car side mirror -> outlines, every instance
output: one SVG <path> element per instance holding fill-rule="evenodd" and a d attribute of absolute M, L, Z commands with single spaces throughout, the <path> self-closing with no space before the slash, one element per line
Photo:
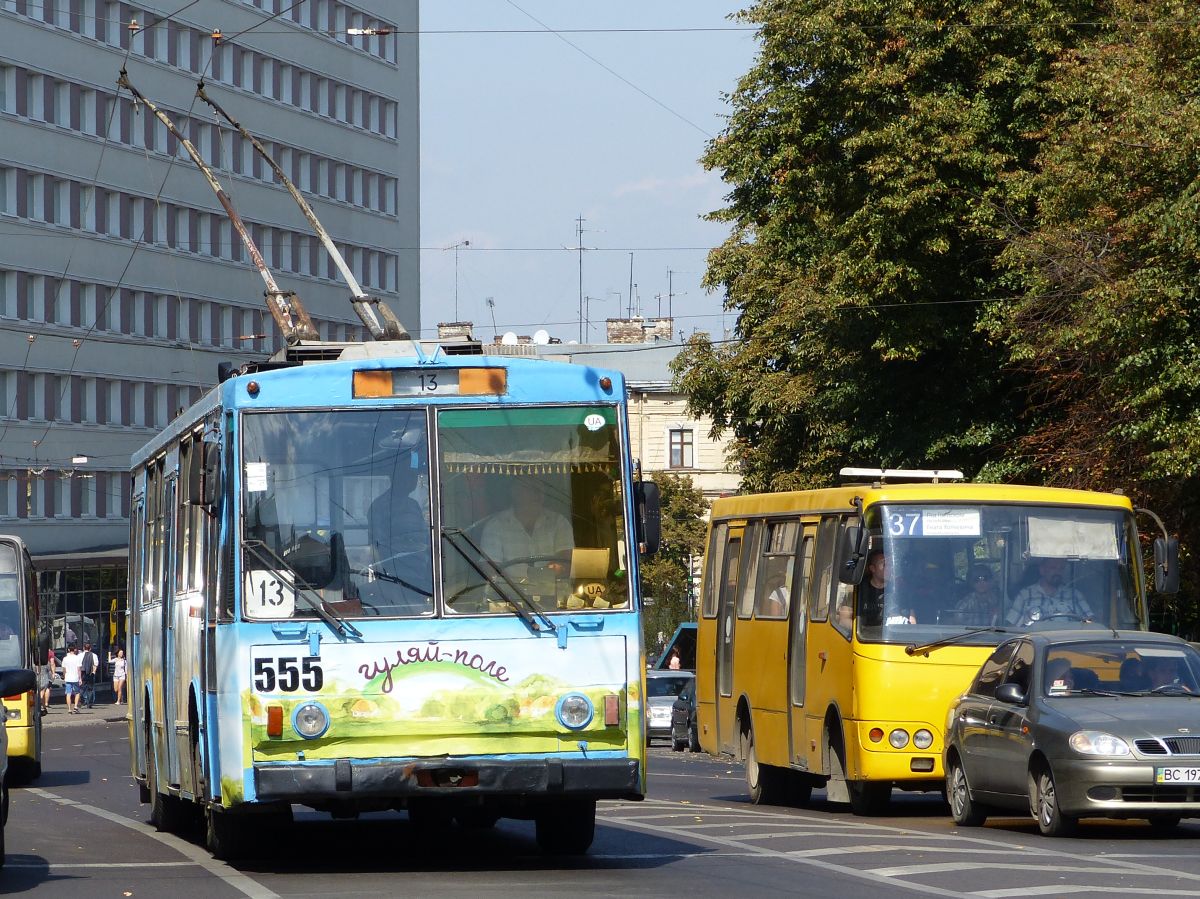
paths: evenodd
<path fill-rule="evenodd" d="M 1027 701 L 1026 693 L 1016 683 L 1006 683 L 999 686 L 996 690 L 995 697 L 998 701 L 1014 705 L 1025 705 Z"/>

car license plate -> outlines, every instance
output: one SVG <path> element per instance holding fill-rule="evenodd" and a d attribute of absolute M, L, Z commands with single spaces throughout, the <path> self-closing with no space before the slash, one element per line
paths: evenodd
<path fill-rule="evenodd" d="M 1161 784 L 1200 784 L 1200 767 L 1159 767 L 1155 769 L 1155 782 Z"/>

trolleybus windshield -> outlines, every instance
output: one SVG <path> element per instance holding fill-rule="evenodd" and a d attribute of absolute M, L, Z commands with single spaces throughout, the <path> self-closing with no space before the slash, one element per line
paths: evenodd
<path fill-rule="evenodd" d="M 427 408 L 261 412 L 242 416 L 240 469 L 243 537 L 243 604 L 248 618 L 273 619 L 316 615 L 340 624 L 352 618 L 517 614 L 538 628 L 554 629 L 546 613 L 628 608 L 625 510 L 617 407 L 577 406 L 444 409 L 436 414 L 437 439 L 430 440 Z M 435 572 L 441 568 L 443 607 L 436 608 Z M 436 471 L 429 468 L 431 444 L 438 447 Z M 431 538 L 435 518 L 440 520 L 441 540 Z"/>

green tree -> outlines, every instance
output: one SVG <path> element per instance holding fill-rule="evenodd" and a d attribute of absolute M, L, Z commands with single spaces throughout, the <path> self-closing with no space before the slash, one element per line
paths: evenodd
<path fill-rule="evenodd" d="M 655 556 L 642 560 L 641 569 L 643 595 L 649 598 L 644 620 L 644 636 L 648 648 L 660 647 L 663 639 L 669 638 L 680 623 L 692 620 L 690 562 L 693 557 L 699 558 L 703 552 L 707 525 L 705 518 L 708 506 L 702 492 L 694 486 L 689 477 L 665 472 L 654 472 L 649 477 L 659 486 L 661 498 L 662 536 L 661 548 Z"/>
<path fill-rule="evenodd" d="M 731 237 L 710 254 L 707 285 L 727 291 L 727 307 L 738 312 L 737 343 L 720 347 L 696 338 L 675 363 L 692 411 L 712 415 L 715 430 L 732 429 L 734 455 L 749 489 L 782 489 L 827 483 L 842 464 L 952 466 L 975 471 L 1002 458 L 1002 448 L 1015 438 L 1023 380 L 1005 366 L 1005 345 L 980 327 L 981 302 L 1008 295 L 997 261 L 1010 222 L 1031 200 L 1013 191 L 1013 181 L 1029 167 L 1040 146 L 1047 109 L 1044 87 L 1056 58 L 1078 35 L 1071 23 L 1090 16 L 1091 4 L 1035 0 L 891 3 L 880 0 L 760 0 L 741 16 L 760 27 L 761 53 L 731 98 L 732 114 L 725 131 L 711 143 L 703 160 L 731 185 L 727 206 L 711 216 L 732 225 Z"/>
<path fill-rule="evenodd" d="M 1196 501 L 1200 479 L 1200 156 L 1200 26 L 1193 4 L 1160 0 L 1112 0 L 1103 21 L 1082 46 L 1063 54 L 1047 87 L 1055 112 L 1034 163 L 1015 187 L 1034 201 L 1029 218 L 1016 223 L 1000 261 L 1013 273 L 1013 301 L 993 307 L 986 323 L 991 334 L 1007 346 L 1011 368 L 1020 370 L 1032 391 L 1020 441 L 1010 450 L 1010 468 L 1029 480 L 1064 486 L 1121 488 L 1177 526 L 1185 546 L 1200 546 Z M 1195 616 L 1194 603 L 1187 602 L 1184 626 Z M 1186 568 L 1193 595 L 1200 578 Z"/>

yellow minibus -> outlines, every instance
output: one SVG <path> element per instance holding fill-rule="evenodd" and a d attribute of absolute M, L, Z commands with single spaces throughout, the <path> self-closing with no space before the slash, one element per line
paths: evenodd
<path fill-rule="evenodd" d="M 942 753 L 947 710 L 994 647 L 1013 633 L 1055 628 L 1146 629 L 1148 620 L 1140 546 L 1131 502 L 1121 494 L 1007 485 L 960 483 L 958 472 L 895 472 L 855 469 L 842 472 L 866 481 L 829 489 L 730 497 L 712 503 L 697 639 L 698 728 L 701 747 L 711 754 L 744 760 L 751 799 L 763 803 L 804 803 L 815 786 L 861 815 L 884 810 L 893 789 L 940 790 L 943 784 Z M 1177 542 L 1165 534 L 1155 541 L 1156 588 L 1167 593 L 1178 585 Z"/>

